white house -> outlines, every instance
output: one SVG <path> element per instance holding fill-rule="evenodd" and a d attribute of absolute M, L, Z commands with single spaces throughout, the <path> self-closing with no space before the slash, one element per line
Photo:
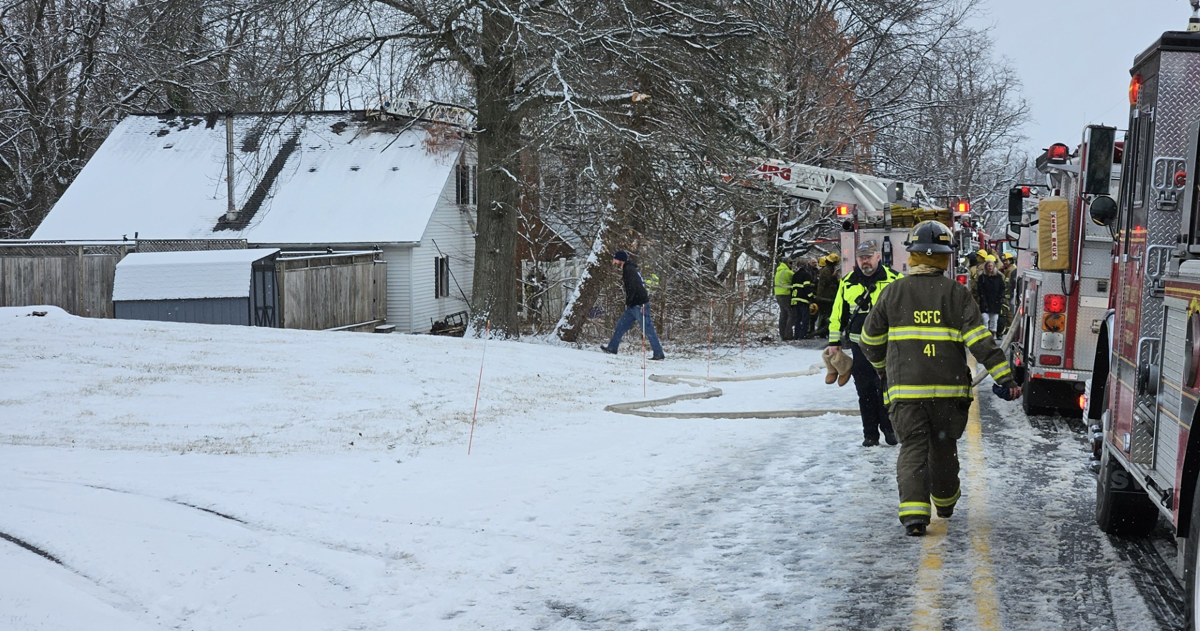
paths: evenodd
<path fill-rule="evenodd" d="M 474 143 L 467 131 L 451 123 L 403 118 L 379 120 L 360 112 L 297 114 L 135 115 L 120 122 L 31 237 L 35 240 L 170 239 L 245 239 L 249 246 L 299 250 L 361 250 L 379 247 L 387 264 L 387 321 L 401 331 L 428 331 L 432 321 L 468 309 L 473 271 L 476 187 Z"/>

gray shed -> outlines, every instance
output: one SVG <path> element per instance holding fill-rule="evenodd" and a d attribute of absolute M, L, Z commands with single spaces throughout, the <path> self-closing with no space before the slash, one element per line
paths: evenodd
<path fill-rule="evenodd" d="M 279 323 L 274 259 L 280 250 L 272 248 L 128 254 L 116 267 L 113 294 L 114 317 L 118 319 L 127 319 L 278 327 Z"/>

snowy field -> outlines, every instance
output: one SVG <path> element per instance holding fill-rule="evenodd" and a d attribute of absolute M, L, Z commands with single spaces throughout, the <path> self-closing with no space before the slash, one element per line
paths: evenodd
<path fill-rule="evenodd" d="M 859 419 L 835 414 L 789 419 L 650 419 L 603 411 L 607 405 L 699 392 L 693 385 L 644 382 L 641 355 L 615 356 L 549 344 L 281 330 L 80 319 L 52 309 L 46 318 L 0 308 L 0 624 L 3 630 L 276 629 L 780 629 L 913 628 L 932 607 L 948 625 L 966 629 L 987 605 L 970 573 L 939 578 L 938 602 L 921 580 L 931 549 L 981 558 L 975 535 L 907 539 L 895 519 L 894 448 L 862 449 Z M 720 398 L 677 403 L 658 412 L 854 409 L 854 388 L 826 386 L 817 374 L 713 383 L 724 392 Z M 1129 587 L 1110 548 L 1091 537 L 1083 552 L 1102 560 L 1085 595 L 1068 567 L 1033 576 L 1019 567 L 1011 580 L 1030 582 L 1029 606 L 995 612 L 1011 621 L 1056 621 L 1100 594 Z M 819 351 L 779 345 L 690 358 L 667 347 L 668 362 L 650 362 L 650 374 L 740 377 L 812 372 Z M 1068 521 L 1081 492 L 1075 460 L 1057 470 L 1035 466 L 1055 500 L 1040 509 Z M 1029 450 L 1049 450 L 1011 421 L 997 436 L 1029 444 L 995 456 L 1002 467 L 1028 467 Z M 1155 628 L 1119 622 L 1150 618 L 1136 598 L 1125 598 L 1091 628 Z M 1031 494 L 987 471 L 997 506 L 965 505 L 980 516 Z M 1008 554 L 991 551 L 995 584 L 1007 581 Z M 470 424 L 482 359 L 484 368 L 473 439 Z M 1016 537 L 1057 536 L 1012 524 Z"/>

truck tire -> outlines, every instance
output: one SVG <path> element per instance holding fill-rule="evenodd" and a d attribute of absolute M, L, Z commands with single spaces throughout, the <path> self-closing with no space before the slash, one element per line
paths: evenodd
<path fill-rule="evenodd" d="M 1034 398 L 1037 391 L 1035 384 L 1036 380 L 1032 379 L 1028 379 L 1023 387 L 1024 392 L 1021 397 L 1021 403 L 1024 413 L 1028 416 L 1047 416 L 1053 414 L 1054 408 L 1030 404 Z"/>
<path fill-rule="evenodd" d="M 1184 582 L 1186 590 L 1186 623 L 1185 628 L 1191 631 L 1200 631 L 1200 593 L 1197 589 L 1197 580 L 1196 573 L 1199 565 L 1197 557 L 1200 553 L 1200 484 L 1197 484 L 1191 508 L 1191 519 L 1187 538 L 1185 543 L 1184 566 Z"/>
<path fill-rule="evenodd" d="M 1102 531 L 1108 534 L 1141 537 L 1148 535 L 1157 525 L 1159 512 L 1150 498 L 1127 471 L 1111 456 L 1108 446 L 1104 445 L 1097 482 L 1096 521 Z"/>

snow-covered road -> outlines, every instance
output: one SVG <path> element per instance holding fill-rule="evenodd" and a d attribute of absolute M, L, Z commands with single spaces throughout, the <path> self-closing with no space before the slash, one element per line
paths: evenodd
<path fill-rule="evenodd" d="M 1170 625 L 1170 606 L 1142 598 L 1163 580 L 1128 561 L 1150 545 L 1109 541 L 1091 522 L 1092 484 L 1079 436 L 1031 428 L 1016 404 L 987 400 L 961 445 L 965 498 L 951 521 L 938 520 L 925 540 L 905 538 L 895 517 L 894 448 L 862 448 L 859 421 L 843 414 L 789 419 L 646 419 L 603 411 L 606 405 L 697 392 L 685 384 L 643 383 L 641 359 L 543 344 L 489 342 L 471 456 L 465 452 L 484 342 L 441 338 L 321 333 L 76 319 L 56 312 L 43 319 L 0 311 L 0 629 L 1147 629 Z M 853 387 L 826 386 L 819 375 L 719 383 L 723 396 L 655 409 L 682 412 L 855 408 Z M 816 349 L 758 347 L 713 359 L 712 375 L 741 377 L 803 371 L 818 361 Z M 707 360 L 675 354 L 650 370 L 704 376 Z"/>

